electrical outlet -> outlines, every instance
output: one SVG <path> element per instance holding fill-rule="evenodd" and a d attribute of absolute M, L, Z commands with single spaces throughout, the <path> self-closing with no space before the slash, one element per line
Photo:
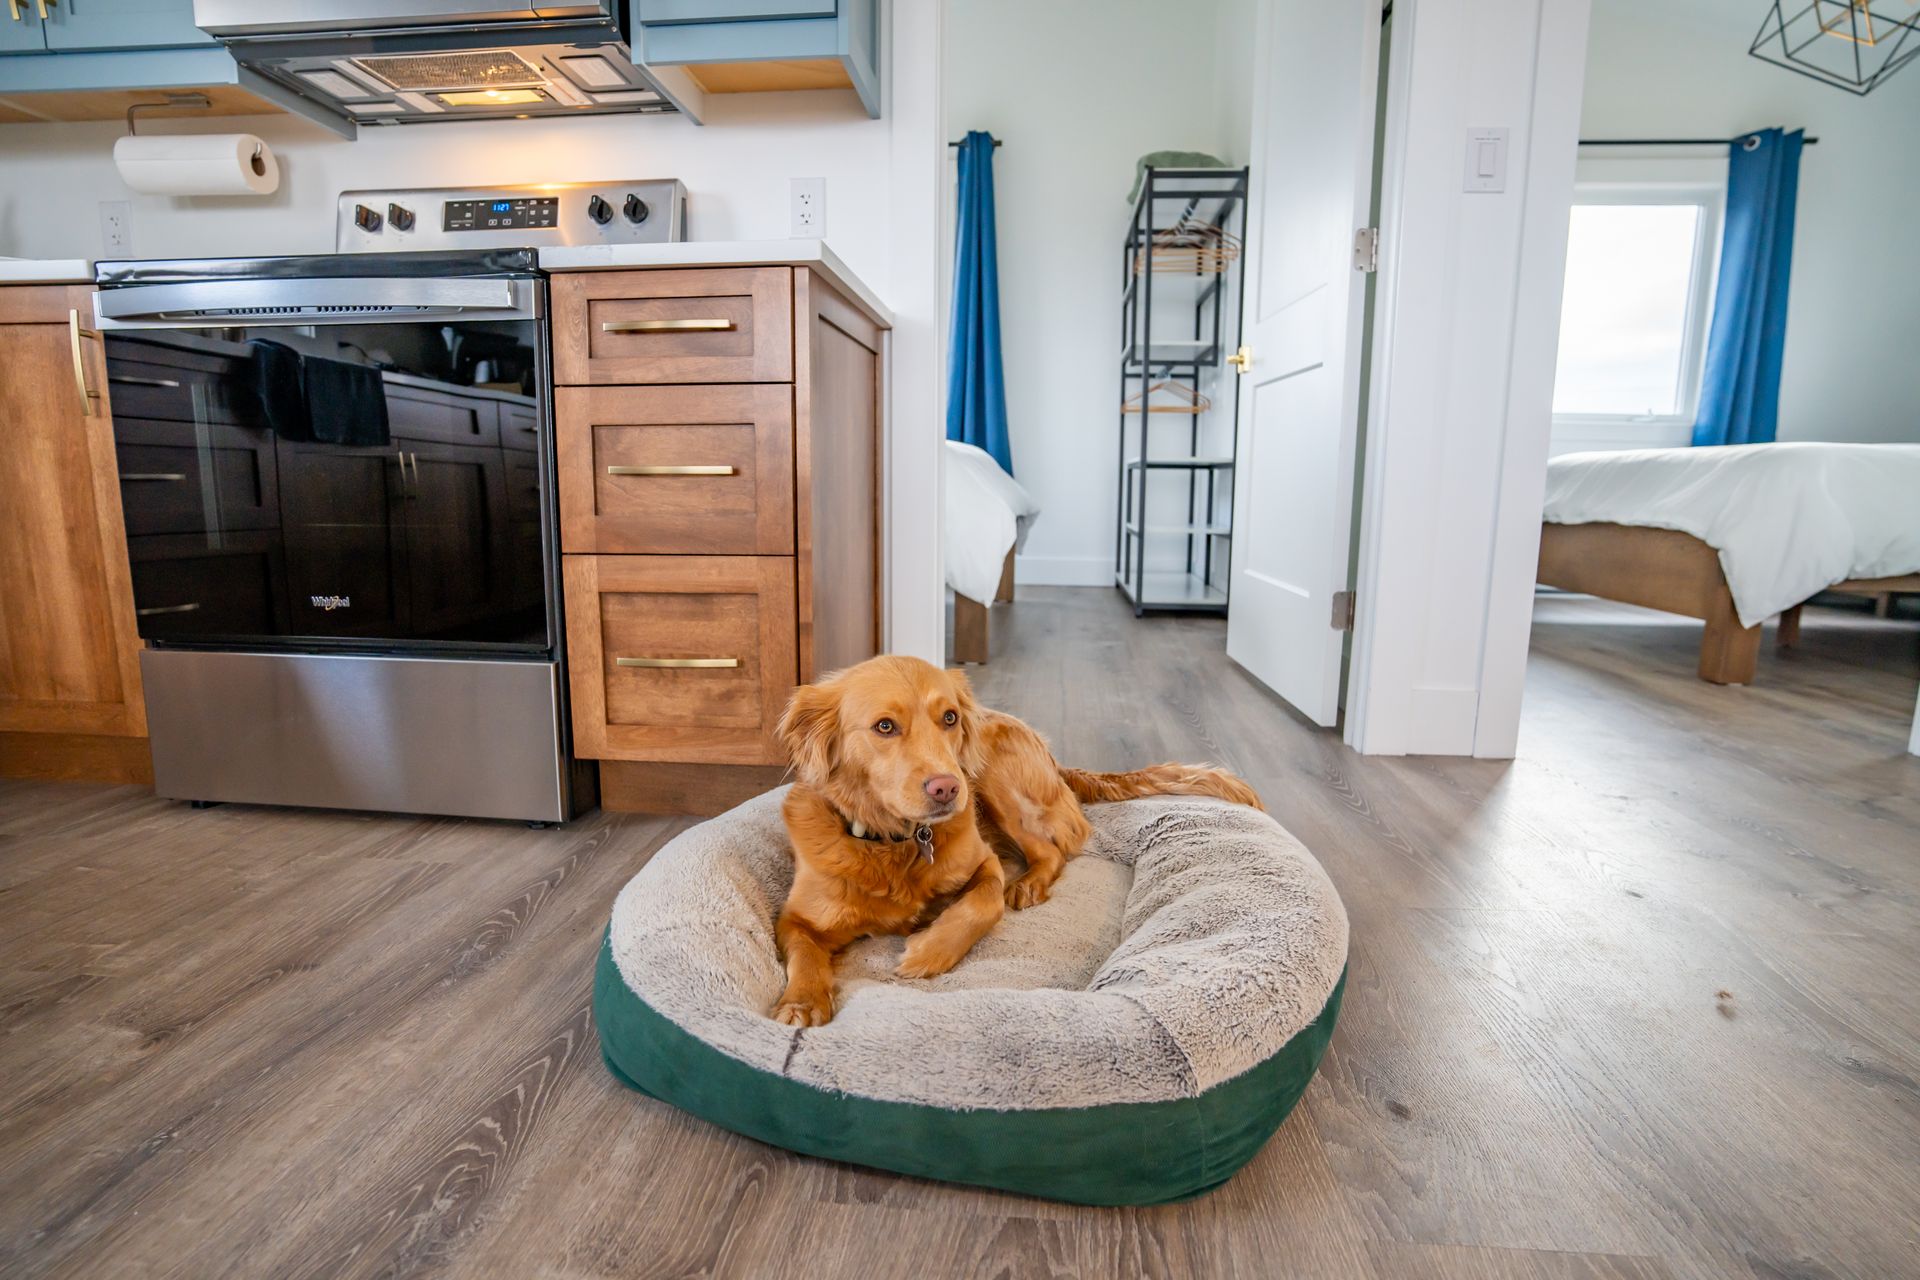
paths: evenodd
<path fill-rule="evenodd" d="M 800 178 L 790 178 L 791 215 L 790 238 L 822 238 L 824 234 L 824 197 L 825 183 L 822 177 Z"/>
<path fill-rule="evenodd" d="M 131 254 L 130 201 L 103 201 L 98 204 L 104 252 L 110 255 Z"/>

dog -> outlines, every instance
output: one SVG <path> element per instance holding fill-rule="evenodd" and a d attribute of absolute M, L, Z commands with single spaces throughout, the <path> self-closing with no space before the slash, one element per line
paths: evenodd
<path fill-rule="evenodd" d="M 1168 763 L 1117 775 L 1060 767 L 1042 737 L 1019 719 L 980 707 L 964 674 L 908 657 L 883 655 L 796 689 L 779 724 L 796 780 L 781 810 L 795 861 L 795 880 L 775 926 L 788 981 L 771 1015 L 783 1024 L 821 1026 L 834 1016 L 834 955 L 860 936 L 910 934 L 897 974 L 926 979 L 951 970 L 1009 909 L 1022 909 L 1046 901 L 1067 860 L 1080 852 L 1092 832 L 1080 804 L 1170 794 L 1214 796 L 1261 809 L 1260 799 L 1245 782 L 1219 769 Z M 1026 870 L 1009 883 L 995 847 L 1019 852 Z"/>

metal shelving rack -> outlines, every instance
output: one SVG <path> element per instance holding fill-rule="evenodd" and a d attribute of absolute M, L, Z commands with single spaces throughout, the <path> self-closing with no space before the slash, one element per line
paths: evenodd
<path fill-rule="evenodd" d="M 1212 277 L 1194 296 L 1191 338 L 1170 339 L 1154 335 L 1154 237 L 1181 225 L 1212 228 L 1244 240 L 1248 169 L 1175 169 L 1147 168 L 1122 249 L 1123 277 L 1115 582 L 1139 616 L 1148 610 L 1226 612 L 1230 527 L 1219 517 L 1220 499 L 1231 494 L 1235 463 L 1233 433 L 1225 456 L 1200 455 L 1200 412 L 1189 411 L 1184 455 L 1157 457 L 1151 447 L 1151 431 L 1150 392 L 1154 379 L 1184 375 L 1197 390 L 1201 370 L 1220 368 L 1239 349 L 1245 274 L 1236 260 L 1210 272 L 1197 266 L 1192 278 Z M 1166 525 L 1148 523 L 1149 476 L 1184 475 L 1187 491 L 1186 522 Z M 1147 570 L 1146 552 L 1150 537 L 1185 537 L 1185 572 Z M 1230 414 L 1237 418 L 1239 379 L 1235 378 Z M 1125 407 L 1130 394 L 1138 395 L 1139 411 Z M 1129 429 L 1129 418 L 1139 419 L 1137 440 Z M 1223 328 L 1230 317 L 1233 335 L 1223 342 Z"/>

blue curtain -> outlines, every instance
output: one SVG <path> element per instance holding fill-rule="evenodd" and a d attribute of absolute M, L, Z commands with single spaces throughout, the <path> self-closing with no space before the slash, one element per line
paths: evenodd
<path fill-rule="evenodd" d="M 1700 407 L 1693 438 L 1694 445 L 1766 443 L 1775 440 L 1778 398 L 1785 335 L 1798 173 L 1804 133 L 1770 129 L 1738 138 L 1731 144 L 1727 202 L 1715 305 L 1707 348 Z"/>
<path fill-rule="evenodd" d="M 947 438 L 975 445 L 990 454 L 1005 471 L 1012 475 L 1005 400 L 1000 328 L 992 167 L 993 141 L 989 133 L 972 130 L 958 148 L 958 205 L 947 411 Z"/>

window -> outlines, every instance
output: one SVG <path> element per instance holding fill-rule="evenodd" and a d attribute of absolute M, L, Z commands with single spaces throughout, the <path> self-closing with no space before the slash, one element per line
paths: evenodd
<path fill-rule="evenodd" d="M 1719 190 L 1694 187 L 1616 186 L 1581 188 L 1572 209 L 1553 409 L 1557 423 L 1604 432 L 1636 423 L 1642 430 L 1632 444 L 1684 443 L 1696 411 L 1708 320 L 1721 200 Z"/>

